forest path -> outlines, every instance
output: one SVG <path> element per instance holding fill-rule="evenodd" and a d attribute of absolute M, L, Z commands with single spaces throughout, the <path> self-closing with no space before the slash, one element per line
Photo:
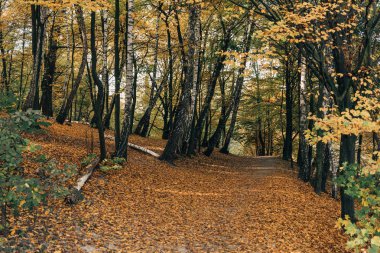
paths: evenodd
<path fill-rule="evenodd" d="M 63 205 L 57 216 L 51 217 L 50 223 L 54 227 L 49 238 L 49 249 L 65 252 L 261 252 L 344 252 L 345 239 L 334 226 L 339 215 L 339 203 L 326 195 L 319 196 L 314 193 L 312 187 L 298 180 L 295 173 L 289 169 L 289 165 L 280 159 L 272 157 L 251 158 L 220 154 L 216 150 L 212 157 L 198 156 L 191 159 L 179 159 L 174 167 L 137 151 L 130 150 L 128 163 L 123 169 L 106 172 L 97 171 L 84 188 L 85 201 L 73 207 Z M 83 127 L 76 129 L 76 134 L 71 136 L 61 126 L 58 130 L 54 125 L 49 136 L 55 140 L 42 136 L 38 143 L 49 147 L 52 153 L 61 154 L 59 158 L 65 160 L 65 156 L 71 157 L 75 153 L 86 152 L 78 146 L 84 141 L 76 136 L 85 136 Z M 131 136 L 131 142 L 151 149 L 157 152 L 162 152 L 165 142 L 161 140 L 147 139 Z M 74 132 L 75 125 L 68 130 Z M 72 151 L 72 145 L 76 145 L 76 149 Z M 113 144 L 109 142 L 110 150 Z"/>

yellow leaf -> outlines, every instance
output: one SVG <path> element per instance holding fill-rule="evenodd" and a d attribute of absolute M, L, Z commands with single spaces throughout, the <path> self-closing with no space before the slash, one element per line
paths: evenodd
<path fill-rule="evenodd" d="M 19 204 L 19 207 L 21 207 L 27 202 L 25 200 L 21 200 Z"/>

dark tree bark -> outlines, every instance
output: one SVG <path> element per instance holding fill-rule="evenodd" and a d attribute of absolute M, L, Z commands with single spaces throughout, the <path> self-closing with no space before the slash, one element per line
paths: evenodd
<path fill-rule="evenodd" d="M 168 86 L 166 90 L 165 91 L 165 97 L 164 114 L 165 112 L 164 119 L 164 126 L 162 138 L 163 139 L 167 140 L 169 137 L 170 133 L 172 129 L 174 115 L 173 110 L 173 88 L 174 69 L 173 51 L 172 53 L 171 35 L 170 28 L 168 18 L 169 20 L 169 15 L 166 15 L 165 21 L 167 37 L 167 46 L 169 59 L 168 60 L 169 75 Z"/>
<path fill-rule="evenodd" d="M 199 149 L 200 151 L 200 146 L 205 147 L 207 147 L 208 146 L 209 134 L 210 133 L 212 128 L 211 127 L 211 123 L 212 117 L 211 112 L 210 110 L 207 116 L 206 115 L 205 123 L 203 141 L 197 145 L 199 145 Z"/>
<path fill-rule="evenodd" d="M 112 117 L 113 110 L 115 106 L 115 96 L 116 95 L 112 96 L 111 102 L 109 106 L 108 111 L 105 115 L 103 119 L 104 124 L 104 128 L 106 129 L 110 129 L 111 115 Z"/>
<path fill-rule="evenodd" d="M 72 106 L 73 101 L 77 92 L 79 86 L 82 80 L 84 70 L 87 64 L 87 56 L 88 52 L 87 36 L 84 18 L 82 8 L 76 4 L 75 8 L 76 12 L 76 18 L 79 26 L 79 30 L 81 35 L 82 45 L 83 43 L 82 60 L 74 84 L 70 93 L 68 97 L 64 101 L 56 118 L 56 121 L 62 125 L 65 121 Z"/>
<path fill-rule="evenodd" d="M 146 109 L 135 130 L 135 134 L 139 135 L 143 137 L 147 137 L 149 129 L 151 114 L 152 111 L 154 106 L 155 106 L 158 99 L 163 88 L 163 87 L 162 83 L 160 87 L 157 86 L 157 75 L 158 61 L 159 39 L 159 23 L 161 14 L 162 13 L 158 12 L 156 23 L 155 45 L 154 50 L 154 61 L 152 74 L 150 77 L 152 84 L 150 98 L 147 109 Z M 159 5 L 158 10 L 161 8 Z"/>
<path fill-rule="evenodd" d="M 22 38 L 22 47 L 21 52 L 22 50 L 21 61 L 20 76 L 18 93 L 18 102 L 17 109 L 20 109 L 22 105 L 23 95 L 23 86 L 24 68 L 25 51 L 26 35 L 26 30 L 27 20 L 24 21 L 24 22 Z"/>
<path fill-rule="evenodd" d="M 377 133 L 373 133 L 373 152 L 377 151 L 380 152 L 380 139 Z M 379 157 L 379 155 L 377 154 L 373 154 L 372 160 L 377 160 Z"/>
<path fill-rule="evenodd" d="M 33 65 L 33 71 L 32 78 L 30 84 L 29 92 L 25 101 L 22 109 L 25 111 L 30 108 L 36 110 L 40 109 L 39 102 L 39 84 L 42 61 L 43 52 L 45 36 L 45 25 L 47 17 L 47 9 L 44 7 L 36 5 L 31 5 L 32 17 L 32 43 Z"/>
<path fill-rule="evenodd" d="M 226 122 L 231 111 L 232 107 L 230 105 L 227 109 L 226 107 L 225 90 L 225 80 L 220 80 L 219 83 L 220 83 L 221 97 L 222 101 L 221 112 L 218 122 L 218 124 L 213 134 L 208 141 L 207 149 L 203 153 L 207 156 L 211 156 L 212 152 L 213 152 L 214 148 L 218 146 L 222 133 L 222 132 L 225 127 Z M 232 95 L 230 99 L 231 101 L 232 97 Z"/>
<path fill-rule="evenodd" d="M 139 69 L 137 66 L 137 61 L 135 55 L 135 53 L 133 53 L 133 62 L 134 70 L 135 70 L 133 74 L 132 94 L 132 99 L 133 99 L 131 107 L 130 120 L 130 133 L 132 133 L 134 124 L 134 118 L 136 105 L 137 99 L 137 81 L 138 77 Z"/>
<path fill-rule="evenodd" d="M 164 85 L 162 82 L 159 87 L 153 97 L 150 99 L 149 104 L 138 124 L 135 130 L 135 134 L 139 135 L 143 137 L 147 137 L 148 135 L 148 131 L 150 123 L 151 114 L 153 109 L 156 104 L 159 97 L 164 87 Z M 152 82 L 155 82 L 153 78 L 152 77 Z M 156 83 L 155 86 L 157 85 Z"/>
<path fill-rule="evenodd" d="M 326 144 L 325 145 L 323 167 L 322 173 L 321 188 L 321 192 L 327 192 L 326 187 L 327 180 L 330 170 L 331 169 L 333 164 L 331 162 L 332 160 L 331 145 L 330 143 Z"/>
<path fill-rule="evenodd" d="M 58 41 L 54 34 L 54 30 L 57 29 L 55 25 L 55 16 L 53 16 L 52 24 L 49 37 L 48 46 L 48 52 L 46 53 L 44 58 L 45 66 L 44 72 L 41 84 L 42 95 L 41 98 L 41 104 L 42 114 L 48 117 L 53 117 L 53 89 L 52 85 L 54 81 L 54 77 L 56 69 L 57 54 L 58 48 Z M 59 33 L 59 30 L 56 31 Z"/>
<path fill-rule="evenodd" d="M 106 158 L 106 146 L 105 142 L 104 129 L 102 119 L 102 103 L 104 95 L 104 88 L 102 83 L 98 76 L 97 69 L 97 62 L 96 39 L 96 35 L 95 31 L 96 21 L 96 14 L 93 10 L 91 13 L 91 37 L 90 41 L 91 61 L 91 75 L 94 82 L 98 89 L 97 90 L 98 94 L 95 101 L 94 106 L 94 113 L 96 116 L 96 126 L 98 130 L 99 139 L 100 145 L 100 162 Z"/>
<path fill-rule="evenodd" d="M 225 129 L 226 123 L 232 110 L 233 113 L 230 128 L 223 146 L 221 150 L 222 153 L 228 153 L 228 149 L 232 135 L 233 133 L 240 101 L 242 88 L 244 81 L 244 73 L 246 68 L 247 58 L 246 54 L 242 62 L 242 67 L 238 71 L 238 75 L 231 100 L 231 102 L 223 118 L 219 120 L 217 128 L 214 134 L 210 139 L 207 150 L 205 152 L 206 155 L 211 155 L 216 144 L 215 140 L 219 139 L 221 135 L 223 129 Z M 253 30 L 254 32 L 253 25 L 252 21 L 247 27 L 244 37 L 244 41 L 243 42 L 244 46 L 243 53 L 248 53 L 250 50 L 252 38 Z"/>
<path fill-rule="evenodd" d="M 104 101 L 105 111 L 107 115 L 109 112 L 109 86 L 108 55 L 108 22 L 107 13 L 109 13 L 105 10 L 101 10 L 101 21 L 102 41 L 102 81 L 104 88 Z"/>
<path fill-rule="evenodd" d="M 283 159 L 288 161 L 291 160 L 292 156 L 292 149 L 293 143 L 292 145 L 293 125 L 293 95 L 291 79 L 291 74 L 290 61 L 288 57 L 285 62 L 285 82 L 286 88 L 285 86 L 286 92 L 285 90 L 286 104 L 286 127 L 285 140 L 283 150 Z M 286 51 L 288 53 L 289 53 L 287 49 Z"/>
<path fill-rule="evenodd" d="M 308 147 L 305 136 L 305 132 L 308 126 L 307 123 L 307 117 L 306 90 L 307 84 L 306 78 L 306 74 L 307 70 L 306 67 L 305 58 L 301 58 L 300 62 L 301 68 L 300 78 L 299 95 L 299 130 L 300 128 L 299 137 L 299 172 L 298 174 L 299 178 L 307 182 L 310 180 L 310 169 L 308 161 Z"/>
<path fill-rule="evenodd" d="M 7 80 L 7 66 L 6 55 L 4 45 L 4 36 L 2 28 L 3 26 L 2 22 L 0 20 L 0 50 L 2 62 L 1 80 L 0 87 L 2 92 L 8 94 L 9 92 L 9 80 Z M 0 1 L 0 19 L 2 15 L 3 6 L 2 5 L 2 1 Z"/>
<path fill-rule="evenodd" d="M 324 190 L 323 188 L 323 184 L 325 184 L 324 180 L 325 172 L 325 165 L 326 167 L 325 161 L 328 160 L 326 156 L 326 144 L 321 141 L 320 140 L 317 144 L 316 151 L 316 168 L 315 183 L 314 188 L 316 193 L 319 194 Z M 317 113 L 317 117 L 321 119 L 323 119 L 325 115 L 323 111 L 320 110 L 325 107 L 326 107 L 325 98 L 326 93 L 325 88 L 323 84 L 319 84 L 319 93 L 317 105 L 318 110 Z M 319 129 L 317 131 L 317 135 L 319 136 L 323 136 L 323 130 Z"/>
<path fill-rule="evenodd" d="M 358 138 L 358 145 L 357 156 L 356 160 L 359 167 L 360 169 L 361 164 L 361 160 L 362 148 L 363 140 L 363 136 L 361 133 Z"/>
<path fill-rule="evenodd" d="M 163 153 L 159 159 L 171 162 L 176 159 L 178 154 L 181 152 L 182 144 L 186 129 L 189 125 L 189 116 L 191 112 L 191 92 L 194 76 L 194 60 L 196 41 L 195 29 L 189 29 L 188 40 L 188 47 L 187 54 L 185 53 L 178 15 L 176 12 L 177 30 L 180 43 L 183 66 L 183 73 L 185 74 L 185 78 L 182 82 L 182 95 L 178 107 L 178 109 L 171 134 Z M 199 13 L 199 9 L 196 4 L 192 4 L 189 8 L 189 27 L 195 27 Z"/>
<path fill-rule="evenodd" d="M 212 76 L 207 90 L 207 94 L 204 102 L 203 107 L 199 115 L 197 123 L 195 129 L 195 136 L 190 141 L 188 150 L 188 154 L 191 155 L 195 154 L 196 146 L 201 137 L 202 130 L 204 125 L 204 121 L 209 111 L 211 106 L 211 102 L 214 95 L 216 85 L 220 75 L 224 67 L 224 62 L 226 58 L 226 54 L 220 54 L 217 58 Z M 231 32 L 229 29 L 228 31 L 224 31 L 224 35 L 221 47 L 221 51 L 224 52 L 228 50 L 231 40 Z"/>
<path fill-rule="evenodd" d="M 115 129 L 114 133 L 115 137 L 115 149 L 118 150 L 120 142 L 120 80 L 121 82 L 120 75 L 120 61 L 119 44 L 120 22 L 120 2 L 119 0 L 115 0 L 115 32 L 114 36 L 115 58 L 115 103 Z"/>

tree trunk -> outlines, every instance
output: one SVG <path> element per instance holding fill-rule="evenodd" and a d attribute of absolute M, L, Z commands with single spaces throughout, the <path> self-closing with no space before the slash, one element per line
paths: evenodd
<path fill-rule="evenodd" d="M 286 89 L 285 93 L 286 101 L 286 129 L 284 145 L 283 150 L 283 159 L 288 161 L 291 160 L 292 156 L 292 148 L 293 123 L 293 95 L 291 79 L 290 71 L 291 71 L 289 58 L 287 58 L 285 64 L 285 85 L 286 85 L 285 89 Z M 288 50 L 286 50 L 286 53 L 289 54 Z"/>
<path fill-rule="evenodd" d="M 109 106 L 108 111 L 104 117 L 103 120 L 105 130 L 106 129 L 110 129 L 110 123 L 113 110 L 115 106 L 115 95 L 113 95 L 111 101 L 110 105 Z"/>
<path fill-rule="evenodd" d="M 114 37 L 115 59 L 115 67 L 114 65 L 115 71 L 115 116 L 115 127 L 114 133 L 115 137 L 115 150 L 119 150 L 120 138 L 120 80 L 121 82 L 120 75 L 120 61 L 119 44 L 120 22 L 120 2 L 119 0 L 115 0 L 115 32 Z"/>
<path fill-rule="evenodd" d="M 191 111 L 188 120 L 184 137 L 182 148 L 182 154 L 188 154 L 189 148 L 190 140 L 194 139 L 195 135 L 195 123 L 197 111 L 198 94 L 200 89 L 201 77 L 201 68 L 202 68 L 200 59 L 201 43 L 201 22 L 200 18 L 201 16 L 200 12 L 200 8 L 197 10 L 198 14 L 196 18 L 194 29 L 195 36 L 194 47 L 194 58 L 193 63 L 194 61 L 193 76 L 193 82 L 191 92 L 190 109 Z"/>
<path fill-rule="evenodd" d="M 205 123 L 204 132 L 203 141 L 197 145 L 200 145 L 198 146 L 206 147 L 208 146 L 208 142 L 209 138 L 208 137 L 211 130 L 211 119 L 212 121 L 211 111 L 209 111 L 208 115 L 206 116 Z M 199 148 L 200 150 L 200 147 Z"/>
<path fill-rule="evenodd" d="M 373 133 L 373 151 L 374 153 L 372 157 L 373 160 L 378 160 L 379 156 L 379 154 L 377 153 L 375 154 L 376 151 L 380 152 L 380 139 L 377 133 Z"/>
<path fill-rule="evenodd" d="M 100 162 L 106 158 L 106 147 L 104 133 L 104 129 L 102 119 L 102 105 L 104 94 L 104 88 L 102 83 L 98 75 L 96 67 L 97 67 L 97 62 L 96 39 L 95 29 L 96 21 L 96 15 L 95 11 L 91 11 L 91 38 L 90 42 L 91 52 L 91 73 L 94 83 L 97 87 L 98 94 L 95 101 L 94 106 L 94 113 L 96 120 L 96 126 L 98 130 L 99 139 L 100 145 Z"/>
<path fill-rule="evenodd" d="M 342 48 L 343 42 L 343 38 L 339 37 L 334 37 L 334 43 L 336 47 L 332 50 L 332 54 L 334 58 L 335 70 L 338 73 L 342 74 L 343 76 L 337 78 L 338 88 L 338 95 L 337 93 L 339 111 L 343 112 L 347 109 L 352 109 L 353 107 L 352 95 L 353 89 L 352 79 L 348 75 L 349 71 L 348 71 L 344 53 Z M 356 136 L 352 135 L 342 135 L 341 138 L 340 149 L 339 166 L 343 166 L 346 162 L 349 165 L 355 165 L 355 150 Z M 356 221 L 355 215 L 354 198 L 345 193 L 345 188 L 341 187 L 340 191 L 341 197 L 341 217 L 345 218 L 347 214 L 351 221 Z M 339 173 L 345 173 L 342 169 Z"/>
<path fill-rule="evenodd" d="M 41 84 L 42 94 L 41 98 L 41 102 L 42 114 L 48 117 L 53 117 L 53 89 L 52 85 L 54 81 L 54 77 L 56 68 L 57 55 L 58 47 L 58 42 L 57 37 L 54 36 L 54 30 L 56 29 L 55 22 L 55 16 L 53 16 L 53 19 L 49 37 L 48 47 L 48 51 L 44 58 L 45 66 L 44 72 Z M 59 33 L 59 30 L 56 31 Z"/>
<path fill-rule="evenodd" d="M 24 67 L 25 52 L 26 34 L 26 24 L 27 26 L 26 19 L 24 22 L 22 38 L 22 42 L 21 57 L 21 61 L 20 76 L 18 93 L 18 102 L 17 109 L 20 109 L 22 104 L 23 96 L 23 85 Z"/>
<path fill-rule="evenodd" d="M 199 115 L 198 121 L 197 121 L 195 133 L 195 137 L 190 140 L 188 154 L 195 154 L 196 146 L 201 137 L 203 127 L 205 118 L 210 110 L 212 98 L 213 98 L 217 81 L 224 67 L 224 62 L 226 58 L 226 54 L 220 54 L 217 59 L 213 73 L 207 90 L 207 93 L 203 107 Z M 221 51 L 224 52 L 228 50 L 231 39 L 231 35 L 229 30 L 228 32 L 225 32 L 222 44 Z"/>
<path fill-rule="evenodd" d="M 82 8 L 78 5 L 76 5 L 75 8 L 76 12 L 76 16 L 79 27 L 79 30 L 81 35 L 83 47 L 82 60 L 72 89 L 68 97 L 64 101 L 56 118 L 56 121 L 61 124 L 63 124 L 64 123 L 66 119 L 77 91 L 80 84 L 82 80 L 83 75 L 87 62 L 88 47 L 87 42 L 87 36 L 83 12 Z"/>
<path fill-rule="evenodd" d="M 214 133 L 210 138 L 208 141 L 208 145 L 206 151 L 205 149 L 204 154 L 207 156 L 211 156 L 212 153 L 215 147 L 217 147 L 220 142 L 220 137 L 221 139 L 222 132 L 225 127 L 226 122 L 231 111 L 232 107 L 230 105 L 227 109 L 226 107 L 225 90 L 225 85 L 226 81 L 225 80 L 221 80 L 219 81 L 220 85 L 221 97 L 222 102 L 221 109 L 221 113 L 219 119 L 218 124 Z M 231 101 L 232 97 L 232 95 L 230 99 Z"/>
<path fill-rule="evenodd" d="M 148 106 L 138 124 L 135 130 L 135 134 L 139 135 L 143 137 L 147 137 L 150 123 L 151 113 L 154 106 L 155 106 L 159 96 L 163 88 L 162 84 L 158 89 L 157 82 L 157 75 L 158 61 L 159 39 L 159 23 L 161 14 L 162 13 L 158 12 L 156 23 L 155 45 L 154 50 L 154 59 L 153 72 L 151 78 L 152 85 L 151 89 L 150 100 L 148 104 Z M 158 90 L 155 92 L 156 88 Z"/>
<path fill-rule="evenodd" d="M 247 56 L 243 58 L 243 61 L 242 66 L 239 70 L 237 79 L 235 87 L 234 95 L 232 99 L 231 110 L 232 108 L 232 116 L 229 129 L 226 136 L 223 147 L 221 148 L 220 152 L 223 153 L 228 154 L 229 152 L 229 147 L 234 130 L 235 126 L 240 102 L 241 94 L 242 89 L 244 81 L 244 74 L 246 67 L 247 60 Z M 246 32 L 244 46 L 245 48 L 244 53 L 248 53 L 250 50 L 252 38 L 253 30 L 254 32 L 253 26 L 253 22 L 251 22 L 251 23 L 248 27 Z"/>
<path fill-rule="evenodd" d="M 130 133 L 133 131 L 134 119 L 136 105 L 137 99 L 137 84 L 139 69 L 137 66 L 137 61 L 135 56 L 135 52 L 133 52 L 134 57 L 133 58 L 133 63 L 134 69 L 133 80 L 132 93 L 133 93 L 132 97 L 133 99 L 131 107 L 130 120 Z"/>
<path fill-rule="evenodd" d="M 326 145 L 325 143 L 324 157 L 322 174 L 321 187 L 321 192 L 327 192 L 326 188 L 327 180 L 328 176 L 330 171 L 333 171 L 333 167 L 331 147 L 331 143 L 327 143 Z M 334 181 L 333 184 L 336 184 Z"/>
<path fill-rule="evenodd" d="M 22 109 L 25 111 L 30 108 L 37 110 L 39 109 L 39 84 L 44 44 L 45 36 L 45 25 L 47 17 L 47 9 L 44 7 L 35 5 L 31 5 L 32 15 L 32 42 L 33 64 L 33 72 L 30 84 L 29 92 L 26 99 Z"/>
<path fill-rule="evenodd" d="M 1 80 L 0 87 L 2 92 L 6 94 L 9 94 L 9 80 L 7 80 L 7 68 L 6 55 L 4 45 L 3 22 L 1 21 L 2 15 L 3 6 L 2 5 L 2 1 L 0 1 L 0 50 L 2 62 Z"/>
<path fill-rule="evenodd" d="M 133 18 L 134 6 L 134 0 L 127 0 L 126 5 L 126 11 L 127 9 L 126 17 L 126 31 L 125 35 L 126 59 L 126 75 L 125 98 L 124 117 L 123 121 L 123 125 L 120 142 L 116 151 L 116 157 L 123 157 L 127 159 L 128 153 L 127 155 L 128 140 L 130 131 L 131 117 L 131 108 L 133 96 L 133 83 L 134 79 L 133 72 L 133 34 L 132 34 L 134 22 Z"/>
<path fill-rule="evenodd" d="M 328 160 L 326 156 L 326 144 L 325 144 L 321 141 L 320 140 L 317 144 L 316 151 L 316 169 L 315 184 L 314 188 L 316 193 L 319 194 L 324 190 L 323 188 L 323 184 L 325 184 L 324 180 L 325 172 L 325 166 L 327 166 L 324 161 Z M 326 107 L 326 103 L 325 96 L 327 95 L 326 90 L 323 84 L 319 84 L 319 95 L 317 105 L 318 110 L 317 113 L 317 117 L 321 119 L 325 118 L 325 113 L 321 110 Z M 317 131 L 317 135 L 321 137 L 323 136 L 323 130 L 319 129 Z"/>
<path fill-rule="evenodd" d="M 104 86 L 104 91 L 105 93 L 104 100 L 106 115 L 109 111 L 109 85 L 108 76 L 109 78 L 108 71 L 108 59 L 107 61 L 108 53 L 108 22 L 107 13 L 109 13 L 105 10 L 101 10 L 101 20 L 102 40 L 102 82 Z"/>
<path fill-rule="evenodd" d="M 188 36 L 188 45 L 187 56 L 185 53 L 178 17 L 176 14 L 177 24 L 177 30 L 181 46 L 181 50 L 183 65 L 183 73 L 185 74 L 185 78 L 182 82 L 182 96 L 178 106 L 177 114 L 174 122 L 173 129 L 163 153 L 160 157 L 161 160 L 172 162 L 181 151 L 183 139 L 189 126 L 191 111 L 191 92 L 194 80 L 194 67 L 196 40 L 196 33 L 195 29 L 189 29 Z M 192 4 L 189 8 L 189 27 L 195 27 L 196 24 L 199 17 L 199 8 L 196 4 Z"/>
<path fill-rule="evenodd" d="M 299 126 L 300 131 L 299 134 L 299 172 L 298 176 L 307 183 L 310 178 L 310 169 L 308 165 L 308 147 L 305 136 L 305 132 L 308 126 L 307 123 L 307 109 L 306 96 L 307 92 L 306 89 L 307 85 L 306 76 L 306 69 L 305 58 L 301 57 L 301 70 L 299 91 L 300 95 L 299 104 L 299 114 L 300 119 Z"/>

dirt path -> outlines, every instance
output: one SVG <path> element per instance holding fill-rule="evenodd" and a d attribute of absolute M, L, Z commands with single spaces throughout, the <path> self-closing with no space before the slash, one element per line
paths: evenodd
<path fill-rule="evenodd" d="M 63 206 L 54 217 L 49 217 L 50 234 L 48 238 L 48 249 L 53 252 L 59 250 L 63 252 L 292 252 L 344 252 L 345 239 L 334 226 L 339 215 L 339 203 L 327 196 L 316 196 L 310 186 L 298 180 L 293 172 L 288 170 L 288 165 L 276 158 L 249 158 L 223 155 L 216 152 L 211 159 L 203 156 L 178 161 L 174 167 L 131 149 L 129 162 L 124 169 L 106 173 L 96 172 L 84 189 L 85 201 L 73 207 Z M 149 140 L 132 137 L 132 141 L 143 146 L 149 146 L 159 152 L 165 144 L 159 140 Z M 43 138 L 40 144 L 44 145 L 47 138 Z"/>

